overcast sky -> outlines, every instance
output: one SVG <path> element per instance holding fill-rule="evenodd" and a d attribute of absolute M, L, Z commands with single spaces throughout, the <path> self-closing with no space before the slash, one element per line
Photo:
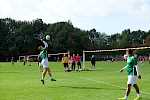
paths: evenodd
<path fill-rule="evenodd" d="M 120 32 L 125 29 L 129 28 L 132 30 L 136 30 L 140 29 L 146 31 L 150 30 L 150 0 L 0 0 L 0 18 L 4 18 L 8 17 L 19 20 L 30 20 L 28 21 L 38 18 L 42 18 L 44 22 L 49 23 L 54 23 L 60 21 L 64 21 L 71 20 L 74 26 L 85 30 L 89 30 L 93 28 L 100 32 L 105 32 L 110 34 Z"/>

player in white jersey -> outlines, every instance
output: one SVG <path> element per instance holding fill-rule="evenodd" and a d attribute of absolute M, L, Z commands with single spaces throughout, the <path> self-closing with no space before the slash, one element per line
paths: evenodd
<path fill-rule="evenodd" d="M 43 46 L 39 46 L 38 48 L 40 51 L 39 57 L 38 57 L 40 60 L 39 59 L 40 63 L 38 64 L 42 65 L 43 69 L 41 82 L 42 82 L 43 85 L 44 83 L 44 79 L 47 72 L 50 77 L 52 82 L 53 81 L 57 81 L 53 78 L 52 77 L 52 73 L 49 67 L 48 66 L 48 55 L 47 50 L 48 46 L 47 42 L 46 42 L 41 39 L 42 43 L 43 41 L 44 47 Z"/>
<path fill-rule="evenodd" d="M 132 85 L 135 89 L 137 94 L 137 97 L 133 100 L 141 100 L 141 97 L 139 88 L 137 84 L 137 80 L 138 78 L 141 79 L 141 77 L 139 73 L 137 62 L 137 58 L 134 56 L 133 55 L 133 50 L 128 49 L 130 50 L 128 50 L 127 65 L 125 67 L 120 70 L 120 72 L 123 72 L 124 69 L 126 69 L 128 74 L 127 88 L 125 96 L 122 98 L 117 98 L 120 100 L 128 100 L 128 96 L 129 96 L 131 89 Z"/>

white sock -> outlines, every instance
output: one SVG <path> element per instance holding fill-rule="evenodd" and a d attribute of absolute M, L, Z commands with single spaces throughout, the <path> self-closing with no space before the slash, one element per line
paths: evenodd
<path fill-rule="evenodd" d="M 127 100 L 128 98 L 129 97 L 125 95 L 124 99 L 125 98 Z"/>
<path fill-rule="evenodd" d="M 140 95 L 141 94 L 137 94 L 138 98 Z"/>

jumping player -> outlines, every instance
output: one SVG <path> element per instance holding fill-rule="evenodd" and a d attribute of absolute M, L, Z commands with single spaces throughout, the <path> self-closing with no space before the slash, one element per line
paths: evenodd
<path fill-rule="evenodd" d="M 46 41 L 45 43 L 45 41 L 41 39 L 42 43 L 43 41 L 44 47 L 43 46 L 39 46 L 38 48 L 40 51 L 39 57 L 41 60 L 40 64 L 41 64 L 43 68 L 42 74 L 42 78 L 41 81 L 43 85 L 44 83 L 44 79 L 47 72 L 50 77 L 52 82 L 53 81 L 57 81 L 53 78 L 52 77 L 52 73 L 49 67 L 48 66 L 48 55 L 47 51 L 48 45 Z"/>

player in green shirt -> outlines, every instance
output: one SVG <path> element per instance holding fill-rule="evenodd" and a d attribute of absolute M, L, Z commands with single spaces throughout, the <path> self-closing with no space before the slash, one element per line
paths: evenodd
<path fill-rule="evenodd" d="M 133 100 L 140 100 L 141 98 L 141 97 L 138 85 L 137 84 L 137 80 L 138 78 L 141 79 L 141 75 L 140 77 L 137 63 L 137 59 L 138 58 L 134 57 L 133 52 L 133 50 L 129 49 L 127 52 L 128 57 L 127 58 L 127 65 L 125 67 L 120 70 L 120 72 L 123 72 L 124 69 L 126 69 L 128 74 L 128 77 L 127 88 L 125 96 L 122 98 L 117 98 L 120 100 L 128 100 L 128 97 L 130 93 L 132 85 L 135 89 L 137 94 L 137 97 Z"/>
<path fill-rule="evenodd" d="M 38 58 L 40 62 L 40 66 L 41 64 L 43 68 L 42 73 L 42 78 L 41 81 L 43 85 L 44 83 L 44 79 L 47 72 L 50 77 L 52 82 L 53 81 L 57 81 L 53 78 L 52 79 L 52 74 L 50 68 L 48 66 L 48 55 L 47 50 L 48 46 L 47 42 L 46 42 L 41 39 L 42 43 L 43 41 L 44 47 L 43 46 L 39 46 L 38 48 L 40 51 L 39 57 Z"/>

